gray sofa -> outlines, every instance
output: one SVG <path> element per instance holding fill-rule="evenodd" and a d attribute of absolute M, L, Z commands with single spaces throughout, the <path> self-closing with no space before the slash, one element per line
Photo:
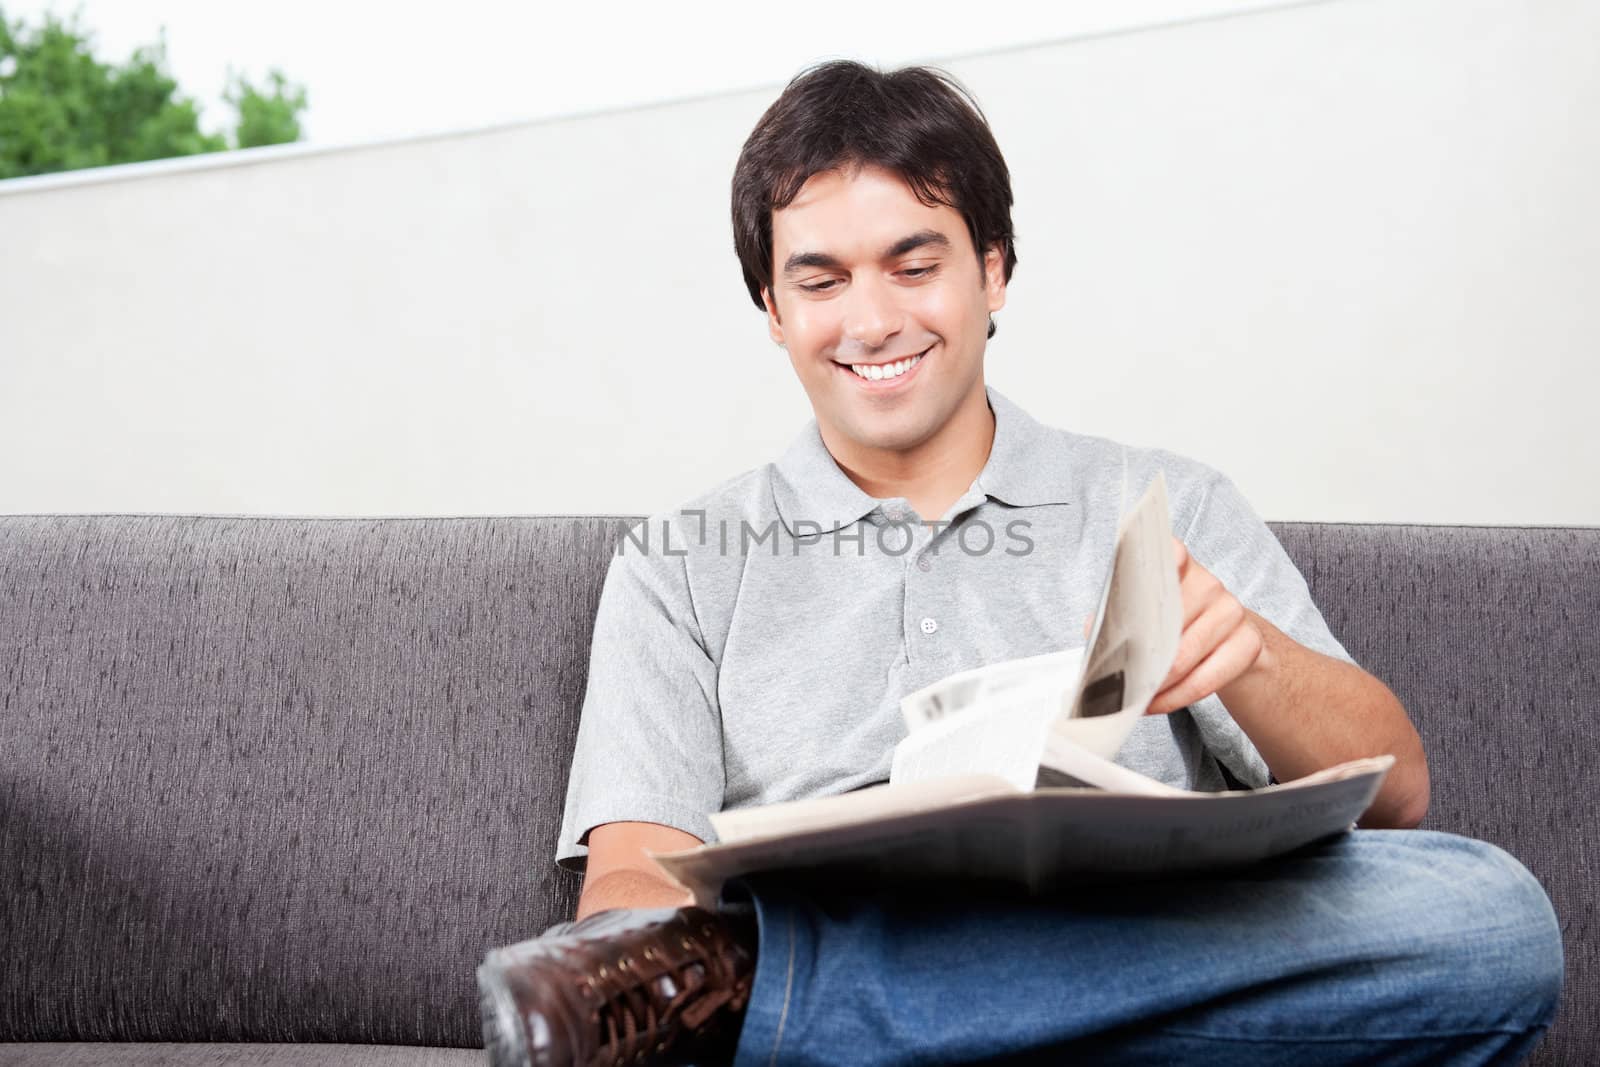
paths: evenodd
<path fill-rule="evenodd" d="M 522 939 L 571 913 L 579 885 L 551 862 L 599 589 L 622 517 L 330 519 L 164 516 L 0 516 L 0 1063 L 259 1063 L 450 1064 L 482 1061 L 474 968 L 488 948 Z M 1600 953 L 1593 882 L 1600 856 L 1595 794 L 1600 764 L 1600 530 L 1282 524 L 1276 527 L 1337 634 L 1410 707 L 1427 743 L 1436 788 L 1427 826 L 1487 838 L 1524 860 L 1552 894 L 1566 939 L 1567 982 L 1560 1018 L 1533 1063 L 1590 1063 L 1600 1056 Z"/>

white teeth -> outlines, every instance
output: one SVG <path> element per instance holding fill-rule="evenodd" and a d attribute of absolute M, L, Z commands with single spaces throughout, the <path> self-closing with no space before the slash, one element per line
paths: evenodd
<path fill-rule="evenodd" d="M 897 377 L 904 373 L 923 359 L 922 354 L 887 365 L 851 365 L 851 369 L 859 376 L 869 380 L 878 380 Z"/>

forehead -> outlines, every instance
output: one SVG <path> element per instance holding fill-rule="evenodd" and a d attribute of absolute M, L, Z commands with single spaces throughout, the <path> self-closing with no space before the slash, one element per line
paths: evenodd
<path fill-rule="evenodd" d="M 809 178 L 789 206 L 772 212 L 773 256 L 778 263 L 794 252 L 825 252 L 843 258 L 857 255 L 874 257 L 901 238 L 918 231 L 933 230 L 949 239 L 953 251 L 971 247 L 964 220 L 954 208 L 941 204 L 931 206 L 919 200 L 905 180 L 893 172 L 874 166 L 822 172 Z"/>

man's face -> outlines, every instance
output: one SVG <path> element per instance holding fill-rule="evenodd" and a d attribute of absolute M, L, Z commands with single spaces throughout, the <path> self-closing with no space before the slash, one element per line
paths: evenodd
<path fill-rule="evenodd" d="M 924 205 L 899 175 L 873 166 L 852 172 L 826 172 L 811 177 L 789 207 L 773 212 L 774 284 L 764 293 L 772 338 L 785 346 L 831 448 L 855 451 L 910 451 L 934 436 L 964 402 L 982 403 L 982 365 L 989 315 L 1004 305 L 1005 283 L 999 248 L 990 249 L 981 268 L 962 216 L 953 207 Z M 881 380 L 865 380 L 850 365 L 876 365 Z M 907 372 L 889 378 L 889 365 L 920 356 Z"/>

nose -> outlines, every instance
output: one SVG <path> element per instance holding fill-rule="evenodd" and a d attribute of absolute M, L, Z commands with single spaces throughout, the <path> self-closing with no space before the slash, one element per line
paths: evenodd
<path fill-rule="evenodd" d="M 842 333 L 848 341 L 867 349 L 878 349 L 902 329 L 904 317 L 890 286 L 881 280 L 869 276 L 853 280 L 844 298 Z"/>

